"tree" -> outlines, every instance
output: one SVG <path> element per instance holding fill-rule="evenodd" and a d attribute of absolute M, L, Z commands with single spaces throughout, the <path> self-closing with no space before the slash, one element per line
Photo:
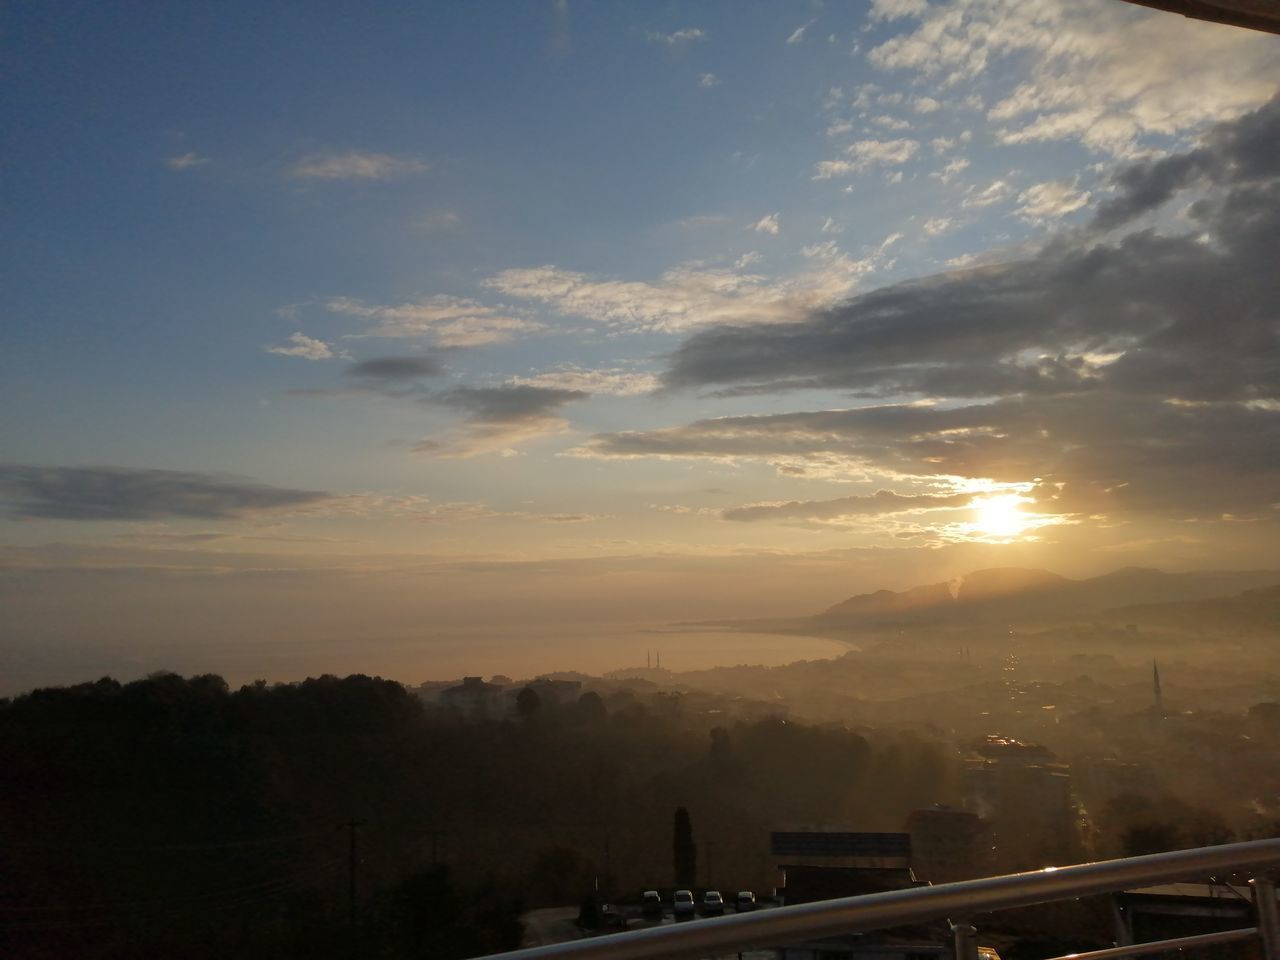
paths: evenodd
<path fill-rule="evenodd" d="M 599 694 L 593 691 L 587 691 L 581 695 L 577 703 L 579 718 L 582 722 L 593 725 L 597 725 L 606 722 L 608 715 L 607 710 L 603 701 Z"/>
<path fill-rule="evenodd" d="M 695 885 L 696 875 L 697 853 L 693 838 L 691 823 L 687 808 L 680 807 L 675 811 L 673 837 L 673 860 L 675 885 L 680 888 L 691 888 Z"/>
<path fill-rule="evenodd" d="M 722 772 L 732 763 L 732 748 L 729 732 L 722 727 L 711 728 L 710 735 L 709 759 L 713 767 Z"/>
<path fill-rule="evenodd" d="M 541 709 L 541 699 L 536 691 L 531 687 L 525 686 L 516 697 L 516 706 L 518 714 L 527 720 L 536 714 Z"/>

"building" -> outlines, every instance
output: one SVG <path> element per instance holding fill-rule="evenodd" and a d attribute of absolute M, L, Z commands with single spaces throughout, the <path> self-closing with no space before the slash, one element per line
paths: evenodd
<path fill-rule="evenodd" d="M 948 882 L 982 876 L 990 873 L 992 838 L 990 825 L 974 812 L 940 804 L 912 811 L 907 820 L 911 846 L 911 867 L 916 876 L 932 883 Z"/>
<path fill-rule="evenodd" d="M 785 903 L 800 903 L 908 888 L 918 885 L 911 869 L 911 841 L 908 833 L 891 833 L 797 831 L 771 833 L 771 854 L 778 872 L 778 893 Z"/>
<path fill-rule="evenodd" d="M 462 684 L 448 688 L 440 692 L 439 701 L 442 705 L 457 711 L 466 718 L 471 720 L 494 719 L 502 715 L 501 695 L 504 688 L 499 684 L 484 682 L 482 677 L 464 677 Z"/>
<path fill-rule="evenodd" d="M 1252 905 L 1252 888 L 1246 884 L 1218 883 L 1173 883 L 1135 889 L 1115 894 L 1118 944 L 1130 944 L 1251 927 L 1255 921 Z M 1258 955 L 1258 943 L 1252 942 L 1218 945 L 1198 951 L 1186 951 L 1192 958 L 1202 956 L 1216 960 L 1254 960 Z"/>
<path fill-rule="evenodd" d="M 1044 746 L 992 734 L 975 744 L 974 755 L 965 762 L 964 775 L 965 808 L 990 822 L 993 834 L 993 865 L 998 869 L 1022 869 L 1059 863 L 1079 856 L 1079 839 L 1069 765 L 1057 762 L 1055 755 Z"/>

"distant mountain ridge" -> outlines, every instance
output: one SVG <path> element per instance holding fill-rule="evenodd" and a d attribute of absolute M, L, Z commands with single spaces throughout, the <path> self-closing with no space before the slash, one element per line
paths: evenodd
<path fill-rule="evenodd" d="M 920 586 L 899 592 L 884 590 L 850 597 L 809 620 L 826 628 L 866 628 L 926 625 L 964 625 L 972 623 L 1021 623 L 1092 618 L 1120 608 L 1134 608 L 1162 604 L 1207 600 L 1280 584 L 1279 571 L 1204 571 L 1172 574 L 1149 568 L 1127 567 L 1096 577 L 1076 581 L 1043 569 L 996 568 L 977 571 L 949 581 Z"/>
<path fill-rule="evenodd" d="M 1139 621 L 1147 624 L 1204 630 L 1226 628 L 1236 630 L 1280 629 L 1280 584 L 1262 588 L 1247 590 L 1234 596 L 1184 600 L 1168 603 L 1129 606 L 1108 611 L 1108 616 L 1115 619 Z"/>

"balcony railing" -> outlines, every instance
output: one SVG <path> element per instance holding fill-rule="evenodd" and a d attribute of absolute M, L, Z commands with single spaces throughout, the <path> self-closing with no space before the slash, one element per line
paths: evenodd
<path fill-rule="evenodd" d="M 1251 873 L 1256 927 L 1144 944 L 1125 945 L 1073 956 L 1073 960 L 1100 960 L 1259 937 L 1265 960 L 1280 960 L 1280 925 L 1275 888 L 1266 875 L 1269 868 L 1280 868 L 1280 839 L 1267 839 L 1061 867 L 1048 867 L 1038 871 L 802 904 L 523 949 L 496 956 L 506 960 L 656 960 L 660 958 L 707 957 L 942 919 L 950 919 L 957 960 L 978 960 L 976 932 L 968 921 L 974 916 L 1005 909 L 1123 891 L 1135 887 L 1187 879 Z"/>

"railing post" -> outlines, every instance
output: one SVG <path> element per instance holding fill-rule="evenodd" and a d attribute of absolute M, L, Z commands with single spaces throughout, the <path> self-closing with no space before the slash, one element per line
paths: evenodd
<path fill-rule="evenodd" d="M 1277 908 L 1276 889 L 1274 883 L 1268 878 L 1259 877 L 1250 881 L 1253 891 L 1254 909 L 1257 927 L 1262 940 L 1264 960 L 1280 960 L 1280 912 Z"/>
<path fill-rule="evenodd" d="M 953 936 L 953 942 L 954 960 L 979 960 L 979 956 L 976 927 L 968 923 L 953 923 L 950 928 Z M 1278 960 L 1278 958 L 1267 957 L 1266 960 Z"/>

